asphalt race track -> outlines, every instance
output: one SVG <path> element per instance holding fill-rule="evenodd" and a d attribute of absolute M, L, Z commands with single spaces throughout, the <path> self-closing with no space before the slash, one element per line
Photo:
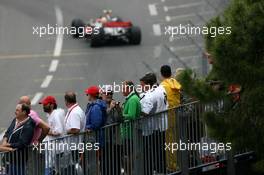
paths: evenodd
<path fill-rule="evenodd" d="M 0 122 L 0 128 L 6 128 L 14 117 L 15 107 L 19 97 L 23 95 L 30 95 L 33 101 L 33 108 L 38 111 L 42 111 L 41 106 L 37 103 L 44 95 L 54 95 L 57 99 L 60 107 L 65 108 L 63 98 L 64 92 L 68 90 L 75 90 L 78 94 L 78 101 L 84 109 L 87 101 L 83 90 L 90 85 L 97 84 L 111 84 L 115 82 L 120 84 L 124 80 L 132 80 L 139 84 L 139 78 L 147 72 L 153 71 L 158 73 L 159 69 L 162 64 L 170 64 L 175 69 L 179 67 L 186 67 L 196 69 L 200 74 L 205 69 L 202 59 L 202 52 L 204 48 L 203 39 L 201 35 L 179 37 L 173 39 L 164 34 L 164 28 L 169 25 L 190 24 L 197 26 L 203 26 L 205 22 L 216 14 L 221 13 L 221 9 L 225 6 L 226 1 L 220 0 L 99 0 L 76 0 L 72 1 L 68 0 L 0 0 Z M 40 37 L 37 35 L 33 35 L 33 27 L 38 26 L 57 25 L 70 26 L 72 18 L 80 18 L 84 20 L 99 17 L 102 13 L 102 9 L 112 9 L 113 12 L 124 19 L 130 20 L 136 25 L 140 26 L 142 30 L 142 44 L 139 46 L 109 46 L 98 48 L 90 48 L 89 43 L 81 39 L 74 39 L 70 36 L 64 35 L 53 35 Z M 122 95 L 117 93 L 116 98 L 122 101 Z M 42 118 L 46 118 L 42 112 Z"/>

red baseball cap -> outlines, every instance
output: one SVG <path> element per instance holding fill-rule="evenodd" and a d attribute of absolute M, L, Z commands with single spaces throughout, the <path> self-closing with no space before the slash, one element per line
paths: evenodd
<path fill-rule="evenodd" d="M 91 86 L 85 90 L 85 92 L 87 95 L 96 96 L 99 94 L 99 87 L 95 86 Z"/>
<path fill-rule="evenodd" d="M 57 104 L 56 101 L 55 97 L 51 96 L 48 96 L 46 97 L 39 102 L 39 104 L 47 105 L 48 104 Z"/>

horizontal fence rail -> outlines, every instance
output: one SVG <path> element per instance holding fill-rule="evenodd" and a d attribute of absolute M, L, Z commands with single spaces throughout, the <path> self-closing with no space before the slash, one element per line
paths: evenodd
<path fill-rule="evenodd" d="M 203 113 L 210 111 L 220 112 L 223 107 L 222 102 L 210 105 L 204 105 L 198 102 L 194 102 L 149 116 L 145 116 L 133 121 L 124 121 L 120 123 L 114 123 L 106 126 L 97 131 L 90 132 L 86 132 L 76 135 L 70 135 L 36 145 L 29 146 L 25 149 L 6 153 L 0 153 L 0 175 L 99 175 L 142 175 L 165 174 L 202 174 L 202 172 L 211 171 L 215 169 L 221 169 L 222 173 L 226 173 L 227 161 L 227 155 L 225 150 L 220 150 L 215 148 L 218 143 L 214 140 L 208 137 L 206 125 L 203 120 Z"/>

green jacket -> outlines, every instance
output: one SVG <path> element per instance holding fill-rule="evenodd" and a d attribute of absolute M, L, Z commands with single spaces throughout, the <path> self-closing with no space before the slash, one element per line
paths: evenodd
<path fill-rule="evenodd" d="M 123 105 L 123 110 L 122 112 L 124 121 L 130 120 L 128 121 L 134 120 L 140 117 L 141 108 L 140 99 L 136 94 L 137 93 L 133 92 L 128 96 L 127 95 L 126 100 L 124 104 Z M 132 136 L 133 123 L 131 122 L 126 122 L 121 125 L 121 135 L 122 139 L 131 138 Z"/>

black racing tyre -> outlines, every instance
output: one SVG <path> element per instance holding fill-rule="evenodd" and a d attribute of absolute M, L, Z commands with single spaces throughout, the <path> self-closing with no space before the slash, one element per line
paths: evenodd
<path fill-rule="evenodd" d="M 99 47 L 103 45 L 104 39 L 104 29 L 102 28 L 100 28 L 98 33 L 94 33 L 91 35 L 90 46 L 93 47 Z"/>
<path fill-rule="evenodd" d="M 85 24 L 81 19 L 74 19 L 71 24 L 71 27 L 74 27 L 76 31 L 76 34 L 71 35 L 75 38 L 79 38 L 82 34 L 83 35 Z"/>
<path fill-rule="evenodd" d="M 136 26 L 132 26 L 130 30 L 129 41 L 130 44 L 135 45 L 139 45 L 141 42 L 141 30 L 140 28 Z"/>

